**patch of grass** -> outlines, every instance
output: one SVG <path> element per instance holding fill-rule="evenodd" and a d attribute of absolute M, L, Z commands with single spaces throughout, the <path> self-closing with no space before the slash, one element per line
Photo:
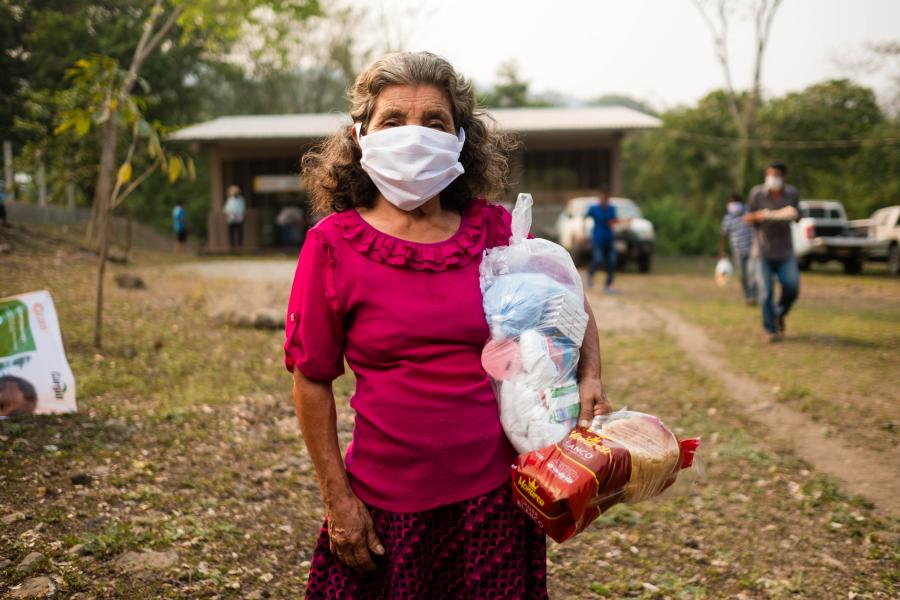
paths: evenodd
<path fill-rule="evenodd" d="M 702 325 L 710 336 L 724 345 L 732 368 L 770 385 L 777 400 L 807 413 L 810 417 L 842 432 L 875 451 L 893 451 L 900 447 L 900 405 L 896 401 L 896 390 L 890 375 L 900 358 L 900 305 L 897 301 L 897 282 L 882 276 L 848 276 L 828 271 L 801 274 L 801 296 L 788 318 L 787 338 L 782 344 L 769 345 L 762 336 L 760 307 L 747 307 L 742 303 L 735 283 L 729 288 L 718 288 L 713 282 L 711 261 L 700 273 L 699 260 L 669 259 L 660 271 L 647 278 L 625 274 L 619 283 L 623 296 L 672 308 L 694 323 Z M 857 409 L 848 415 L 848 406 Z"/>

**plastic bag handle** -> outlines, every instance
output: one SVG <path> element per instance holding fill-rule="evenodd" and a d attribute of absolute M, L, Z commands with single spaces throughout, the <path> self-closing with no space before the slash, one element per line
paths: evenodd
<path fill-rule="evenodd" d="M 512 218 L 511 229 L 512 235 L 510 239 L 510 244 L 526 239 L 529 233 L 532 222 L 532 213 L 533 199 L 530 193 L 520 193 L 518 197 L 512 213 Z"/>

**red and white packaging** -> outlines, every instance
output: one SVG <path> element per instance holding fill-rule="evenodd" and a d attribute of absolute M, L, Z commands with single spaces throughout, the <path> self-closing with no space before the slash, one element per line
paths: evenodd
<path fill-rule="evenodd" d="M 658 495 L 674 483 L 679 471 L 692 465 L 694 455 L 699 445 L 699 438 L 679 440 L 656 416 L 623 410 L 596 418 L 590 429 L 577 427 L 559 443 L 520 455 L 512 468 L 513 499 L 517 506 L 539 524 L 552 539 L 561 542 L 584 530 L 587 525 L 612 506 L 620 502 L 632 503 Z"/>

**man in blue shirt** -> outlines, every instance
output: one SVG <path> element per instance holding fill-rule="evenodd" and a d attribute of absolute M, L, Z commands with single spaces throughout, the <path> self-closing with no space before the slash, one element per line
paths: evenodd
<path fill-rule="evenodd" d="M 182 201 L 178 200 L 172 212 L 173 228 L 176 238 L 175 251 L 179 253 L 184 251 L 187 237 L 187 226 L 186 213 Z"/>
<path fill-rule="evenodd" d="M 585 216 L 593 219 L 594 225 L 592 235 L 592 257 L 588 271 L 588 279 L 587 283 L 589 288 L 593 288 L 593 276 L 602 263 L 606 270 L 606 279 L 604 289 L 605 293 L 615 293 L 612 286 L 614 278 L 617 258 L 614 243 L 613 227 L 617 220 L 615 207 L 609 204 L 609 193 L 607 188 L 601 188 L 599 195 L 600 202 L 590 206 Z"/>

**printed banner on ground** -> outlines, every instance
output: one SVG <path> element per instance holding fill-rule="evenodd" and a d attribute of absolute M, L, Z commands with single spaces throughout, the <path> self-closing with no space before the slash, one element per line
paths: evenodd
<path fill-rule="evenodd" d="M 38 291 L 0 299 L 0 417 L 70 412 L 76 412 L 75 380 L 66 358 L 56 312 L 51 296 L 48 291 Z"/>

